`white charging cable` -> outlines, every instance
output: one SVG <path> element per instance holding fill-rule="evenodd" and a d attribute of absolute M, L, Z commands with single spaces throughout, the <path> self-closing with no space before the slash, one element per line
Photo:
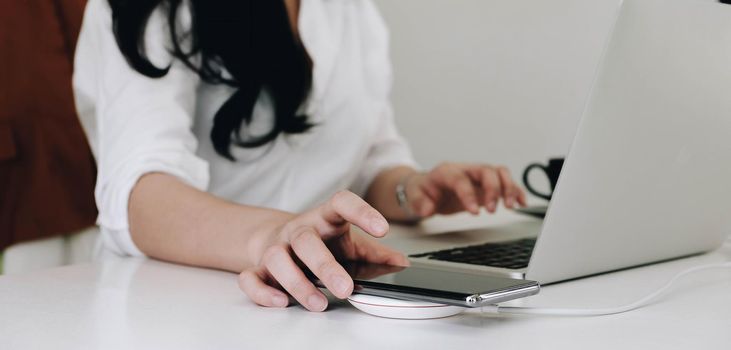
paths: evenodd
<path fill-rule="evenodd" d="M 634 310 L 647 305 L 652 301 L 668 290 L 677 280 L 689 274 L 711 269 L 724 268 L 731 268 L 731 260 L 730 262 L 703 265 L 684 270 L 676 275 L 666 283 L 663 287 L 639 300 L 623 306 L 616 307 L 589 309 L 548 308 L 502 306 L 496 305 L 482 307 L 481 311 L 487 313 L 514 314 L 553 316 L 598 316 L 622 313 Z"/>

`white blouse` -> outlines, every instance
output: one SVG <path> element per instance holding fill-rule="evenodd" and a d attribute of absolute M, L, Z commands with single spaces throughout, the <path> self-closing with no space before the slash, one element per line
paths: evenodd
<path fill-rule="evenodd" d="M 172 63 L 169 73 L 161 79 L 148 78 L 131 69 L 117 47 L 111 27 L 111 11 L 106 0 L 90 0 L 87 5 L 75 59 L 74 87 L 77 109 L 98 165 L 98 175 L 95 193 L 103 248 L 121 255 L 143 255 L 130 238 L 127 214 L 129 193 L 138 179 L 147 172 L 164 172 L 176 176 L 195 188 L 243 204 L 299 212 L 323 202 L 336 191 L 347 188 L 362 196 L 375 176 L 384 169 L 400 165 L 416 166 L 410 150 L 396 129 L 389 97 L 392 77 L 388 51 L 388 33 L 385 25 L 371 0 L 301 0 L 298 29 L 303 43 L 313 62 L 313 84 L 311 93 L 303 108 L 317 126 L 305 134 L 281 135 L 270 144 L 253 150 L 232 146 L 233 163 L 215 152 L 209 137 L 214 114 L 235 90 L 229 86 L 207 84 L 169 53 L 170 42 L 162 10 L 152 15 L 145 35 L 148 55 L 160 68 Z M 255 105 L 252 125 L 243 131 L 255 134 L 267 131 L 273 117 L 272 100 L 263 93 Z M 189 22 L 189 12 L 181 11 L 181 26 Z"/>

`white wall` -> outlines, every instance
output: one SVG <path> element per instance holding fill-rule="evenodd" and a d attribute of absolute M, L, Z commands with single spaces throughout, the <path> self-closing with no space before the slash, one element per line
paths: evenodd
<path fill-rule="evenodd" d="M 529 162 L 566 154 L 589 91 L 619 0 L 376 0 L 391 30 L 391 46 L 396 78 L 393 97 L 400 129 L 410 142 L 419 161 L 428 168 L 442 160 L 452 160 L 499 163 L 509 166 L 517 178 Z"/>

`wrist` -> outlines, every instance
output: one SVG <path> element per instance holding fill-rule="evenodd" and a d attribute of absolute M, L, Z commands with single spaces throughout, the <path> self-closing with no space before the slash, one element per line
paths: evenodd
<path fill-rule="evenodd" d="M 261 209 L 267 213 L 262 212 L 261 219 L 251 231 L 247 246 L 247 266 L 257 266 L 260 262 L 264 253 L 268 247 L 279 243 L 280 238 L 279 236 L 284 226 L 296 216 L 292 213 L 270 209 Z"/>
<path fill-rule="evenodd" d="M 406 221 L 415 221 L 420 219 L 420 216 L 416 214 L 413 208 L 412 204 L 409 199 L 409 183 L 415 178 L 421 175 L 419 172 L 414 171 L 410 173 L 402 175 L 399 181 L 396 185 L 395 190 L 395 195 L 398 206 L 401 210 L 404 217 Z"/>
<path fill-rule="evenodd" d="M 381 171 L 371 183 L 364 199 L 389 220 L 402 221 L 406 221 L 406 216 L 403 209 L 399 206 L 399 202 L 395 193 L 397 185 L 400 183 L 404 176 L 420 174 L 414 169 L 407 166 L 398 166 Z M 409 189 L 412 180 L 410 178 L 406 183 L 407 198 L 413 189 Z"/>

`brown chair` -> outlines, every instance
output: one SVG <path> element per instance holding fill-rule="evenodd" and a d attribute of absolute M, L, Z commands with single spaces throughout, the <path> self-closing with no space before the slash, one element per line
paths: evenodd
<path fill-rule="evenodd" d="M 75 112 L 71 83 L 75 44 L 82 20 L 85 0 L 25 0 L 0 2 L 0 252 L 11 244 L 74 232 L 93 225 L 96 217 L 93 193 L 95 178 L 95 163 Z"/>

